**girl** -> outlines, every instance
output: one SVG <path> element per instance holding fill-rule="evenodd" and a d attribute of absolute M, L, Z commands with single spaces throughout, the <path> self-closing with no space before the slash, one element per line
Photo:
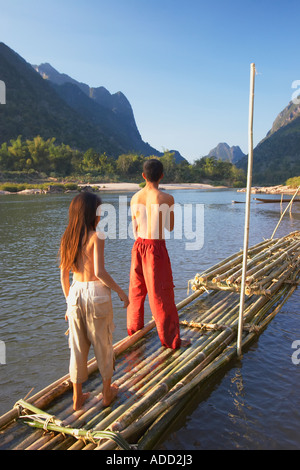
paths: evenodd
<path fill-rule="evenodd" d="M 103 382 L 103 405 L 108 406 L 117 394 L 117 387 L 111 385 L 114 365 L 114 355 L 112 343 L 112 333 L 114 329 L 111 295 L 111 288 L 118 293 L 120 300 L 124 302 L 125 309 L 129 303 L 127 295 L 106 271 L 104 261 L 104 240 L 100 232 L 96 232 L 96 227 L 100 219 L 97 215 L 97 209 L 101 203 L 101 199 L 93 193 L 83 192 L 78 195 L 72 200 L 69 210 L 69 223 L 61 239 L 60 252 L 60 264 L 62 288 L 67 301 L 67 307 L 66 318 L 69 322 L 69 340 L 71 352 L 70 359 L 70 378 L 73 385 L 73 410 L 79 410 L 89 395 L 82 392 L 82 384 L 87 378 L 87 362 L 90 345 L 93 345 L 98 366 Z M 70 288 L 69 272 L 73 271 L 73 282 Z"/>

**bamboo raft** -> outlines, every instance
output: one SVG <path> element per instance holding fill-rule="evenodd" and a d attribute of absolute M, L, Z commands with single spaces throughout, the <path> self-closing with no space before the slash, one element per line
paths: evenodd
<path fill-rule="evenodd" d="M 95 359 L 89 360 L 89 378 L 83 389 L 92 393 L 82 410 L 74 412 L 72 408 L 72 386 L 68 374 L 29 398 L 17 402 L 14 407 L 0 418 L 0 449 L 15 450 L 135 450 L 154 449 L 177 417 L 210 379 L 237 357 L 236 344 L 237 339 L 242 261 L 243 253 L 238 252 L 188 281 L 193 293 L 177 305 L 182 336 L 191 340 L 191 346 L 173 351 L 161 346 L 153 320 L 131 337 L 125 338 L 114 345 L 116 360 L 116 370 L 112 381 L 119 386 L 119 394 L 110 407 L 103 408 L 99 388 L 100 377 Z M 248 260 L 242 346 L 243 352 L 268 325 L 297 287 L 300 274 L 300 232 L 294 232 L 282 238 L 266 240 L 248 249 Z"/>

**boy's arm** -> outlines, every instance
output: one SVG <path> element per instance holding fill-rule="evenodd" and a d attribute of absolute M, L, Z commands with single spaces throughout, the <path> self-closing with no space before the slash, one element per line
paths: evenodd
<path fill-rule="evenodd" d="M 136 204 L 134 203 L 134 199 L 132 199 L 130 204 L 131 212 L 132 228 L 133 234 L 135 239 L 137 239 L 138 235 L 138 225 L 136 215 Z"/>
<path fill-rule="evenodd" d="M 168 201 L 167 203 L 169 207 L 168 213 L 166 218 L 165 225 L 166 229 L 170 232 L 173 231 L 175 222 L 174 209 L 174 200 L 173 196 L 169 195 Z"/>
<path fill-rule="evenodd" d="M 170 232 L 173 231 L 175 222 L 174 207 L 174 198 L 173 201 L 171 208 L 170 206 L 169 218 L 169 222 L 170 226 L 169 230 Z"/>

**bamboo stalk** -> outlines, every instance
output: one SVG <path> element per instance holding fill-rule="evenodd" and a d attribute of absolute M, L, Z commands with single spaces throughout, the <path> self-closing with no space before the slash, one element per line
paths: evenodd
<path fill-rule="evenodd" d="M 263 262 L 258 266 L 248 271 L 247 272 L 247 282 L 250 283 L 254 280 L 266 273 L 269 270 L 274 268 L 275 267 L 287 258 L 289 258 L 291 252 L 300 247 L 300 243 L 298 243 L 293 246 L 281 254 L 276 253 L 268 259 Z"/>
<path fill-rule="evenodd" d="M 247 263 L 247 272 L 249 268 L 257 263 L 262 259 L 264 259 L 267 255 L 272 253 L 276 249 L 278 249 L 278 243 L 280 243 L 280 246 L 288 244 L 288 241 L 286 240 L 281 241 L 279 240 L 270 247 L 269 244 L 262 250 L 257 254 L 255 254 L 253 258 L 250 257 L 252 253 L 250 248 L 248 251 L 248 257 L 249 261 Z M 241 273 L 242 269 L 239 264 L 234 266 L 234 267 L 211 281 L 215 282 L 219 282 L 225 279 L 228 284 L 232 284 L 235 280 Z"/>
<path fill-rule="evenodd" d="M 230 256 L 224 260 L 205 271 L 201 274 L 197 274 L 196 276 L 201 283 L 209 278 L 207 277 L 212 277 L 215 273 L 222 272 L 240 261 L 241 261 L 243 252 L 242 250 Z M 276 242 L 272 240 L 265 240 L 255 245 L 249 250 L 249 254 L 253 254 L 260 251 L 262 246 L 267 246 Z"/>
<path fill-rule="evenodd" d="M 133 410 L 136 412 L 136 402 L 141 408 L 145 406 L 145 397 L 147 397 L 146 400 L 148 400 L 150 394 L 157 396 L 165 392 L 165 387 L 158 388 L 157 382 L 165 377 L 163 376 L 178 365 L 178 357 L 184 354 L 184 352 L 180 350 L 176 350 L 173 354 L 175 358 L 173 363 L 167 363 L 165 369 L 155 376 L 149 381 L 147 381 L 147 375 L 144 380 L 138 387 L 130 389 L 131 397 L 124 404 L 120 405 L 117 409 L 113 410 L 111 414 L 105 419 L 100 422 L 95 428 L 96 430 L 101 429 L 105 429 L 109 426 L 121 416 Z M 202 339 L 200 338 L 199 340 L 201 348 L 201 343 Z"/>
<path fill-rule="evenodd" d="M 138 442 L 138 450 L 149 450 L 154 449 L 158 442 L 162 442 L 164 434 L 170 431 L 171 426 L 173 429 L 178 419 L 185 413 L 185 409 L 192 403 L 194 398 L 197 394 L 197 391 L 192 394 L 188 394 L 180 401 L 164 412 L 152 423 L 150 427 L 146 428 L 145 432 L 142 436 Z M 140 437 L 140 433 L 138 433 L 138 437 Z M 135 439 L 135 436 L 132 437 Z"/>
<path fill-rule="evenodd" d="M 267 247 L 267 249 L 262 251 L 252 258 L 247 264 L 247 272 L 249 272 L 249 268 L 258 264 L 262 260 L 263 260 L 268 256 L 274 251 L 281 247 L 285 246 L 290 243 L 288 239 L 280 240 L 279 238 L 271 247 Z M 239 268 L 226 279 L 227 284 L 231 285 L 239 279 L 239 283 L 241 281 L 242 267 L 240 266 Z M 249 250 L 248 253 L 249 255 Z"/>
<path fill-rule="evenodd" d="M 120 430 L 125 428 L 128 424 L 135 420 L 138 416 L 153 405 L 156 401 L 167 393 L 186 373 L 194 368 L 197 364 L 206 358 L 203 347 L 199 347 L 197 351 L 184 361 L 162 378 L 162 380 L 147 394 L 137 403 L 125 412 L 122 417 L 118 418 L 118 421 L 113 423 L 110 427 L 111 429 L 120 431 Z M 224 332 L 219 333 L 217 332 L 212 335 L 217 342 L 220 335 L 221 337 Z M 213 347 L 213 342 L 209 337 L 208 346 Z M 226 331 L 227 335 L 232 333 Z"/>

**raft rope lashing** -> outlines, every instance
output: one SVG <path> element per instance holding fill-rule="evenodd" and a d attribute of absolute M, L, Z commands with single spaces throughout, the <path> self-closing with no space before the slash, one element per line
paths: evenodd
<path fill-rule="evenodd" d="M 42 429 L 45 431 L 57 432 L 63 435 L 67 434 L 77 439 L 81 439 L 85 441 L 89 441 L 97 445 L 104 439 L 112 440 L 123 450 L 132 450 L 136 449 L 136 445 L 131 445 L 123 438 L 119 432 L 109 431 L 97 431 L 72 428 L 68 426 L 64 427 L 63 422 L 54 416 L 47 413 L 22 400 L 19 401 L 13 406 L 19 410 L 19 418 L 24 419 L 29 426 Z M 38 412 L 31 414 L 26 414 L 26 410 Z M 23 411 L 25 414 L 21 414 Z"/>

